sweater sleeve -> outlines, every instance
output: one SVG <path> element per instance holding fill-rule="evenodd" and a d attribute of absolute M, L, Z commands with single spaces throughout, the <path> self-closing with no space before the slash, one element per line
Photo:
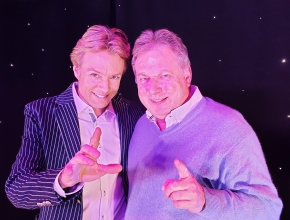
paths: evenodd
<path fill-rule="evenodd" d="M 57 205 L 77 197 L 79 193 L 70 196 L 66 198 L 61 198 L 54 190 L 53 184 L 56 177 L 63 168 L 53 169 L 46 169 L 46 159 L 42 148 L 41 137 L 41 133 L 37 115 L 33 110 L 26 106 L 25 111 L 25 117 L 24 132 L 21 146 L 14 163 L 10 174 L 5 185 L 5 190 L 8 198 L 15 207 L 27 209 L 35 209 L 47 205 Z"/>
<path fill-rule="evenodd" d="M 282 208 L 282 200 L 278 197 L 276 189 L 272 182 L 264 157 L 261 146 L 254 132 L 253 132 L 230 150 L 223 159 L 220 165 L 220 176 L 217 182 L 212 184 L 217 186 L 213 188 L 215 189 L 204 187 L 206 202 L 204 210 L 200 214 L 201 216 L 212 219 L 245 219 L 278 220 L 280 216 Z"/>

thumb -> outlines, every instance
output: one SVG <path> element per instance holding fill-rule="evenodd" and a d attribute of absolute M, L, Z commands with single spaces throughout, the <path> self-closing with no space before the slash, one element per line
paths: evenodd
<path fill-rule="evenodd" d="M 106 174 L 114 174 L 118 173 L 122 171 L 122 165 L 118 164 L 109 164 L 107 165 L 99 164 L 99 168 Z"/>
<path fill-rule="evenodd" d="M 178 170 L 179 176 L 180 179 L 189 177 L 191 174 L 188 170 L 186 166 L 186 165 L 183 164 L 180 160 L 176 159 L 174 160 L 174 164 L 177 170 Z"/>
<path fill-rule="evenodd" d="M 176 181 L 174 180 L 169 179 L 165 180 L 165 181 L 162 187 L 162 191 L 166 191 L 165 190 L 170 183 Z"/>
<path fill-rule="evenodd" d="M 94 132 L 92 138 L 91 136 L 89 145 L 97 149 L 99 144 L 101 133 L 102 133 L 100 128 L 98 127 L 97 127 Z"/>

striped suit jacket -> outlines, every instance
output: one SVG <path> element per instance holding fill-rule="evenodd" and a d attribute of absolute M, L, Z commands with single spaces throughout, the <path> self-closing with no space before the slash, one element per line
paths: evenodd
<path fill-rule="evenodd" d="M 22 139 L 22 144 L 12 167 L 12 170 L 6 182 L 5 188 L 7 196 L 14 206 L 27 209 L 35 209 L 40 207 L 40 211 L 38 219 L 53 220 L 59 219 L 82 220 L 82 190 L 77 193 L 64 198 L 60 197 L 53 189 L 53 184 L 57 175 L 80 148 L 81 144 L 77 112 L 72 93 L 72 84 L 70 87 L 58 96 L 40 99 L 30 103 L 25 106 L 25 116 L 24 133 Z M 144 112 L 143 106 L 123 99 L 119 93 L 112 100 L 113 106 L 117 116 L 120 134 L 121 152 L 121 163 L 123 167 L 122 175 L 125 194 L 127 197 L 128 189 L 128 181 L 126 172 L 127 164 L 128 148 L 130 139 L 137 121 Z"/>

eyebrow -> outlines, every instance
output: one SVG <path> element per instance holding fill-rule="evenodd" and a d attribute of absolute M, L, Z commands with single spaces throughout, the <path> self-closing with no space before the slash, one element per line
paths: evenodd
<path fill-rule="evenodd" d="M 102 72 L 100 70 L 92 68 L 89 68 L 88 71 L 92 71 L 98 73 L 98 74 L 102 74 Z M 122 71 L 121 73 L 112 74 L 114 75 L 118 75 L 122 76 L 123 75 Z"/>
<path fill-rule="evenodd" d="M 148 76 L 148 74 L 142 73 L 137 73 L 136 76 Z"/>
<path fill-rule="evenodd" d="M 88 71 L 92 71 L 100 73 L 102 73 L 98 70 L 93 68 L 89 68 Z"/>
<path fill-rule="evenodd" d="M 171 71 L 167 69 L 161 69 L 158 74 L 159 75 L 163 74 L 164 73 L 171 73 Z M 142 75 L 147 75 L 145 76 L 149 75 L 145 72 L 139 72 L 141 73 L 136 73 L 136 75 L 139 75 L 137 76 Z"/>

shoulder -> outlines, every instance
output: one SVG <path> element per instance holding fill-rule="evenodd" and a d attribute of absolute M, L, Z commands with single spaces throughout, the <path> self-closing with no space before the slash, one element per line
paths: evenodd
<path fill-rule="evenodd" d="M 66 90 L 58 95 L 50 97 L 46 97 L 38 99 L 27 104 L 26 103 L 25 109 L 28 109 L 38 111 L 49 110 L 50 112 L 51 108 L 52 108 L 59 104 L 66 104 L 72 102 L 73 102 L 73 98 L 71 86 L 73 85 L 70 85 Z"/>
<path fill-rule="evenodd" d="M 29 118 L 35 120 L 40 120 L 44 118 L 51 118 L 53 114 L 56 104 L 55 99 L 56 101 L 56 97 L 45 97 L 47 98 L 42 98 L 31 102 L 25 105 L 24 112 L 25 118 Z"/>
<path fill-rule="evenodd" d="M 55 105 L 56 99 L 57 96 L 52 96 L 54 97 L 47 97 L 35 100 L 25 105 L 25 109 L 37 110 L 41 110 L 42 109 L 47 108 L 47 106 Z"/>
<path fill-rule="evenodd" d="M 204 107 L 203 109 L 205 114 L 209 114 L 214 120 L 220 119 L 228 121 L 237 120 L 241 122 L 246 122 L 243 116 L 240 112 L 235 109 L 221 103 L 217 102 L 210 98 L 206 97 L 205 96 L 202 100 Z"/>
<path fill-rule="evenodd" d="M 238 134 L 244 136 L 248 135 L 248 134 L 253 132 L 253 129 L 247 121 L 239 111 L 228 106 L 215 101 L 210 98 L 204 97 L 201 102 L 200 114 L 199 115 L 201 120 L 203 124 L 207 125 L 212 130 L 216 130 L 219 134 L 224 132 L 227 136 L 229 131 L 230 134 Z"/>
<path fill-rule="evenodd" d="M 122 97 L 121 95 L 117 95 L 119 96 L 112 99 L 112 100 L 114 108 L 117 112 L 123 111 L 127 111 L 130 114 L 137 114 L 139 117 L 144 114 L 145 110 L 144 106 L 137 102 L 133 101 L 127 99 Z"/>

